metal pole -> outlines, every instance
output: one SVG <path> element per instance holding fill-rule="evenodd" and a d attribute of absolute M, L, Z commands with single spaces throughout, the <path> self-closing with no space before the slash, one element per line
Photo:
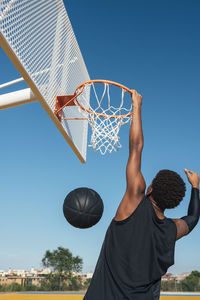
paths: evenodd
<path fill-rule="evenodd" d="M 6 83 L 0 85 L 0 89 L 13 85 L 20 82 L 24 81 L 24 78 L 22 77 L 20 78 L 19 78 L 15 80 L 10 81 Z"/>
<path fill-rule="evenodd" d="M 26 88 L 28 89 L 25 89 L 9 93 L 1 95 L 0 96 L 0 109 L 4 109 L 21 105 L 37 101 L 37 100 L 30 88 Z"/>

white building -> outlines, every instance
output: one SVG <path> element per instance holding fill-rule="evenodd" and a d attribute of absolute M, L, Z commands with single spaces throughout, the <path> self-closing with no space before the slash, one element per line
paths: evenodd
<path fill-rule="evenodd" d="M 181 274 L 175 275 L 177 282 L 181 282 L 180 281 L 185 279 L 186 277 L 190 275 L 190 273 L 183 273 Z"/>

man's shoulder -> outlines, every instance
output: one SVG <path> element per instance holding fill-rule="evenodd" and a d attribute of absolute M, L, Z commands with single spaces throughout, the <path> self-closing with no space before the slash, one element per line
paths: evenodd
<path fill-rule="evenodd" d="M 119 206 L 115 216 L 115 220 L 118 221 L 123 221 L 121 220 L 126 219 L 129 217 L 136 211 L 139 206 L 141 206 L 140 203 L 144 201 L 145 197 L 146 198 L 144 193 L 142 193 L 138 196 L 137 197 L 133 197 L 133 199 L 130 199 L 130 195 L 127 194 L 129 193 L 126 193 L 123 198 Z"/>
<path fill-rule="evenodd" d="M 176 219 L 171 219 L 175 224 L 177 229 L 177 233 L 176 240 L 180 239 L 181 238 L 189 233 L 189 228 L 187 224 L 183 219 L 178 219 L 178 218 Z"/>

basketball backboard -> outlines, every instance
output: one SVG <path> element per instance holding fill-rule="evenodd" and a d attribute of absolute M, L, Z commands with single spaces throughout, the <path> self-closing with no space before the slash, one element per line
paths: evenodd
<path fill-rule="evenodd" d="M 68 95 L 73 94 L 77 86 L 90 79 L 81 53 L 69 19 L 64 4 L 62 0 L 0 0 L 0 44 L 8 56 L 29 86 L 36 98 L 42 105 L 78 157 L 82 163 L 86 161 L 88 122 L 87 120 L 63 120 L 59 121 L 54 112 L 55 99 L 57 95 Z M 80 117 L 81 113 L 75 105 L 64 109 L 63 114 L 65 118 L 74 117 Z M 89 89 L 84 96 L 89 104 Z"/>

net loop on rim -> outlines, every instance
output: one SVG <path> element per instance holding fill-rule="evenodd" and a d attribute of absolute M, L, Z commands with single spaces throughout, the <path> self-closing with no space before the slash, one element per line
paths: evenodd
<path fill-rule="evenodd" d="M 132 120 L 133 112 L 131 97 L 125 99 L 125 94 L 132 94 L 132 90 L 127 88 L 122 85 L 112 82 L 103 80 L 91 80 L 79 86 L 70 100 L 64 106 L 59 109 L 60 112 L 65 106 L 69 106 L 70 102 L 74 102 L 77 106 L 83 117 L 82 119 L 86 119 L 90 125 L 91 131 L 91 137 L 89 147 L 92 147 L 94 151 L 99 151 L 103 155 L 107 152 L 117 151 L 121 146 L 120 140 L 119 133 L 121 126 L 128 123 Z M 113 97 L 110 92 L 111 86 L 115 86 L 114 85 L 118 87 Z M 87 95 L 90 94 L 90 103 L 88 103 L 88 97 L 83 95 Z M 98 83 L 101 83 L 101 88 L 99 89 Z M 79 97 L 81 94 L 81 98 Z"/>

